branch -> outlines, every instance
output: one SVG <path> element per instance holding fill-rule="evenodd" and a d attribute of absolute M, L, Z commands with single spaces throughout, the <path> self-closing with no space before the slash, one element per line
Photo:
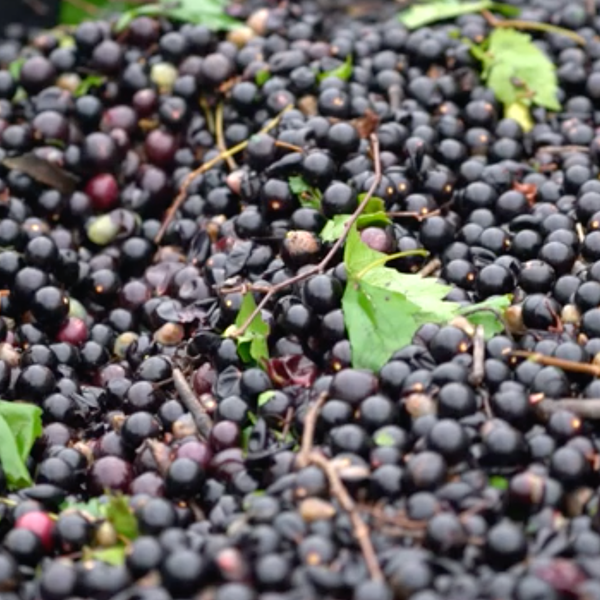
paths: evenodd
<path fill-rule="evenodd" d="M 547 418 L 552 414 L 560 410 L 566 410 L 572 412 L 578 417 L 591 420 L 600 420 L 600 399 L 574 399 L 568 398 L 555 400 L 549 399 L 533 402 L 535 408 L 543 417 Z"/>
<path fill-rule="evenodd" d="M 514 350 L 509 355 L 521 358 L 525 358 L 539 364 L 546 366 L 553 366 L 567 371 L 581 373 L 593 376 L 594 377 L 600 377 L 600 366 L 587 363 L 566 360 L 548 356 L 538 353 L 520 350 Z"/>
<path fill-rule="evenodd" d="M 320 411 L 328 397 L 327 393 L 323 392 L 314 404 L 310 406 L 306 414 L 301 443 L 301 448 L 296 459 L 296 463 L 299 468 L 303 468 L 309 463 L 309 456 L 313 449 L 315 429 Z"/>
<path fill-rule="evenodd" d="M 338 251 L 345 241 L 351 228 L 356 222 L 375 192 L 381 180 L 382 172 L 379 151 L 379 140 L 373 133 L 370 138 L 373 157 L 375 165 L 375 176 L 372 184 L 357 208 L 345 224 L 345 228 L 343 234 L 336 241 L 323 259 L 316 265 L 311 268 L 281 282 L 271 287 L 264 296 L 253 311 L 242 325 L 234 331 L 230 332 L 232 337 L 238 337 L 243 335 L 252 322 L 268 303 L 274 295 L 280 291 L 307 279 L 317 274 L 323 273 L 337 254 Z"/>
<path fill-rule="evenodd" d="M 199 433 L 205 438 L 208 438 L 213 423 L 211 418 L 192 390 L 187 380 L 182 371 L 178 368 L 174 368 L 172 377 L 176 389 L 182 402 L 193 418 Z"/>
<path fill-rule="evenodd" d="M 242 151 L 248 146 L 249 140 L 244 141 L 223 152 L 203 165 L 192 171 L 188 174 L 181 185 L 180 190 L 173 202 L 168 209 L 166 213 L 160 228 L 154 240 L 156 244 L 160 243 L 168 227 L 179 209 L 183 204 L 187 196 L 187 192 L 193 180 L 198 176 L 204 173 L 212 168 L 222 161 L 232 157 Z M 285 108 L 264 127 L 260 131 L 260 133 L 266 133 L 275 127 L 279 122 L 283 114 L 294 106 L 290 104 Z"/>
<path fill-rule="evenodd" d="M 488 10 L 481 11 L 481 13 L 491 27 L 538 31 L 546 33 L 552 33 L 565 36 L 577 43 L 584 46 L 586 45 L 586 40 L 578 34 L 570 30 L 550 24 L 530 21 L 508 19 L 500 20 Z"/>

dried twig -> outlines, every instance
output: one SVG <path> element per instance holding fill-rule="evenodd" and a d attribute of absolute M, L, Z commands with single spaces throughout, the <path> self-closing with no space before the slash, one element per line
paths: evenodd
<path fill-rule="evenodd" d="M 317 422 L 320 411 L 328 397 L 328 394 L 324 392 L 319 397 L 316 402 L 309 407 L 305 419 L 301 444 L 301 448 L 296 459 L 296 463 L 300 469 L 304 467 L 308 464 L 308 461 L 309 456 L 313 449 L 314 437 Z"/>
<path fill-rule="evenodd" d="M 158 244 L 162 239 L 166 230 L 172 221 L 180 207 L 185 201 L 189 187 L 194 179 L 212 168 L 222 161 L 241 152 L 247 147 L 249 140 L 245 140 L 229 149 L 225 152 L 220 153 L 218 156 L 197 168 L 188 174 L 181 185 L 178 194 L 168 209 L 154 241 Z M 261 133 L 265 133 L 276 127 L 284 113 L 291 109 L 293 105 L 288 105 L 261 130 Z"/>
<path fill-rule="evenodd" d="M 485 345 L 484 328 L 479 324 L 475 329 L 475 333 L 473 337 L 473 361 L 472 372 L 470 377 L 470 381 L 474 387 L 479 387 L 484 379 L 485 371 L 484 360 L 485 362 Z"/>
<path fill-rule="evenodd" d="M 179 395 L 180 399 L 193 418 L 199 433 L 206 438 L 208 437 L 212 426 L 212 419 L 206 411 L 204 407 L 194 393 L 182 371 L 178 368 L 174 368 L 172 376 L 175 388 Z"/>
<path fill-rule="evenodd" d="M 423 278 L 430 276 L 442 266 L 441 260 L 434 258 L 421 269 L 418 273 Z"/>
<path fill-rule="evenodd" d="M 350 230 L 370 200 L 381 180 L 381 164 L 379 154 L 379 143 L 375 133 L 371 137 L 371 145 L 375 167 L 375 175 L 372 184 L 357 208 L 346 222 L 344 232 L 333 245 L 324 258 L 316 265 L 311 268 L 301 272 L 296 275 L 277 284 L 272 286 L 243 324 L 238 328 L 230 333 L 232 337 L 239 337 L 245 332 L 252 322 L 261 312 L 275 294 L 293 285 L 325 271 L 344 243 Z"/>
<path fill-rule="evenodd" d="M 224 154 L 227 152 L 227 147 L 225 141 L 224 135 L 223 112 L 223 103 L 221 101 L 216 105 L 214 123 L 217 146 L 220 152 Z M 225 159 L 230 169 L 233 170 L 237 168 L 237 164 L 232 156 L 229 156 Z"/>
<path fill-rule="evenodd" d="M 346 488 L 339 475 L 333 462 L 313 449 L 314 437 L 316 425 L 320 411 L 328 396 L 327 393 L 323 393 L 314 404 L 310 406 L 306 416 L 300 451 L 297 457 L 297 466 L 301 468 L 309 464 L 313 464 L 321 469 L 327 477 L 332 494 L 350 517 L 355 537 L 360 547 L 371 578 L 377 580 L 384 579 L 375 550 L 371 541 L 369 529 L 360 514 L 358 507 Z"/>
<path fill-rule="evenodd" d="M 560 154 L 567 153 L 575 152 L 588 153 L 590 148 L 586 146 L 576 145 L 556 146 L 552 146 L 542 146 L 536 149 L 536 153 Z"/>
<path fill-rule="evenodd" d="M 533 402 L 535 408 L 543 417 L 548 417 L 553 413 L 560 410 L 566 410 L 572 412 L 578 417 L 593 420 L 600 420 L 600 399 L 586 399 L 588 398 L 576 399 L 568 398 L 566 399 L 556 399 L 558 400 L 549 399 Z"/>
<path fill-rule="evenodd" d="M 586 39 L 573 31 L 547 23 L 509 19 L 500 19 L 487 10 L 480 12 L 491 27 L 500 28 L 507 28 L 523 30 L 537 31 L 545 33 L 551 33 L 565 36 L 581 45 L 586 45 Z"/>
<path fill-rule="evenodd" d="M 560 368 L 566 371 L 581 373 L 596 377 L 600 377 L 600 366 L 592 364 L 566 360 L 544 355 L 539 353 L 532 352 L 521 350 L 515 350 L 510 353 L 511 356 L 528 359 L 538 364 Z"/>

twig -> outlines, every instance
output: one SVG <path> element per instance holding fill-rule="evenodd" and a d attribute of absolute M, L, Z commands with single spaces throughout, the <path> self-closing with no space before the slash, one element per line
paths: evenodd
<path fill-rule="evenodd" d="M 320 454 L 312 451 L 308 457 L 309 462 L 322 469 L 328 480 L 332 495 L 336 498 L 340 505 L 348 514 L 352 524 L 355 537 L 360 547 L 371 578 L 375 580 L 383 580 L 383 575 L 370 536 L 369 529 L 361 517 L 354 501 L 348 492 L 335 469 L 330 461 Z"/>
<path fill-rule="evenodd" d="M 440 259 L 434 258 L 421 269 L 418 273 L 423 278 L 427 277 L 432 274 L 439 269 L 442 265 Z"/>
<path fill-rule="evenodd" d="M 527 359 L 538 364 L 560 368 L 566 371 L 581 373 L 593 376 L 594 377 L 600 377 L 600 366 L 587 363 L 584 363 L 556 358 L 538 353 L 520 350 L 515 350 L 510 353 L 511 356 Z"/>
<path fill-rule="evenodd" d="M 484 363 L 485 359 L 485 343 L 484 330 L 482 326 L 478 325 L 475 329 L 475 333 L 473 337 L 473 366 L 470 381 L 474 387 L 479 387 L 484 379 L 485 371 Z"/>
<path fill-rule="evenodd" d="M 229 149 L 188 174 L 181 185 L 179 192 L 167 211 L 164 219 L 154 241 L 159 244 L 163 237 L 166 230 L 170 224 L 178 210 L 185 201 L 188 189 L 194 179 L 215 166 L 221 161 L 242 151 L 247 147 L 249 140 L 245 140 Z M 265 133 L 276 127 L 284 113 L 294 106 L 290 104 L 285 108 L 264 127 L 260 132 Z"/>
<path fill-rule="evenodd" d="M 301 448 L 297 456 L 296 463 L 300 469 L 304 467 L 309 463 L 309 456 L 313 449 L 314 437 L 317 422 L 320 411 L 328 397 L 327 393 L 323 392 L 314 404 L 310 406 L 306 414 L 301 443 Z"/>
<path fill-rule="evenodd" d="M 290 432 L 292 423 L 294 416 L 295 412 L 294 407 L 290 406 L 286 412 L 285 419 L 283 423 L 283 426 L 281 434 L 281 440 L 285 441 Z"/>
<path fill-rule="evenodd" d="M 413 218 L 419 221 L 425 220 L 431 217 L 440 215 L 441 211 L 439 208 L 435 210 L 424 214 L 414 211 L 394 211 L 386 212 L 386 216 L 390 218 Z"/>
<path fill-rule="evenodd" d="M 600 420 L 600 399 L 573 399 L 569 398 L 554 400 L 549 399 L 533 402 L 534 406 L 543 417 L 548 417 L 555 412 L 562 410 L 566 410 L 572 412 L 578 417 L 593 420 Z"/>
<path fill-rule="evenodd" d="M 555 146 L 548 145 L 550 146 L 542 146 L 536 149 L 536 153 L 540 153 L 545 152 L 551 154 L 558 154 L 576 152 L 589 153 L 589 148 L 585 146 L 577 145 Z"/>
<path fill-rule="evenodd" d="M 239 337 L 245 332 L 252 322 L 261 312 L 275 294 L 282 290 L 311 277 L 317 274 L 323 273 L 337 254 L 339 249 L 344 243 L 350 230 L 371 199 L 381 180 L 381 164 L 379 156 L 379 144 L 378 139 L 375 134 L 372 134 L 370 139 L 375 167 L 375 175 L 372 184 L 359 205 L 345 224 L 345 228 L 343 233 L 333 245 L 326 255 L 318 264 L 313 267 L 279 283 L 271 287 L 242 325 L 231 333 L 231 337 Z"/>
<path fill-rule="evenodd" d="M 172 374 L 174 385 L 182 402 L 193 418 L 199 433 L 204 437 L 208 439 L 212 425 L 212 420 L 192 390 L 182 371 L 178 368 L 174 368 Z"/>
<path fill-rule="evenodd" d="M 227 148 L 224 137 L 223 122 L 223 103 L 219 102 L 215 110 L 215 125 L 214 123 L 217 145 L 218 148 L 221 153 L 227 153 Z M 229 156 L 225 159 L 231 171 L 237 169 L 237 164 L 232 156 Z"/>
<path fill-rule="evenodd" d="M 587 14 L 591 17 L 595 17 L 597 13 L 596 4 L 595 0 L 585 0 L 585 5 Z"/>
<path fill-rule="evenodd" d="M 303 148 L 294 144 L 289 143 L 282 141 L 278 140 L 276 141 L 275 142 L 275 146 L 279 148 L 290 150 L 290 151 L 295 152 L 301 153 L 304 151 Z"/>
<path fill-rule="evenodd" d="M 578 34 L 570 30 L 557 26 L 546 23 L 508 19 L 503 20 L 499 19 L 487 10 L 481 11 L 481 13 L 491 27 L 538 31 L 546 33 L 552 33 L 565 36 L 581 45 L 586 45 L 586 40 Z"/>
<path fill-rule="evenodd" d="M 400 109 L 402 97 L 401 92 L 401 86 L 394 84 L 388 90 L 388 97 L 391 111 L 396 111 Z"/>

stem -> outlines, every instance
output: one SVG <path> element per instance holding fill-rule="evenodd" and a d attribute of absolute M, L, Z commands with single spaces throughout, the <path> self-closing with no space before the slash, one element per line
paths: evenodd
<path fill-rule="evenodd" d="M 589 153 L 589 148 L 585 146 L 577 145 L 567 145 L 565 146 L 542 146 L 536 149 L 536 153 L 546 152 L 552 154 L 557 154 L 573 152 Z"/>
<path fill-rule="evenodd" d="M 475 329 L 475 333 L 473 337 L 473 362 L 472 371 L 470 379 L 473 386 L 479 387 L 484 378 L 485 372 L 484 362 L 485 360 L 485 343 L 484 330 L 482 326 L 478 325 Z"/>
<path fill-rule="evenodd" d="M 162 224 L 154 240 L 156 244 L 160 243 L 164 235 L 166 230 L 174 218 L 176 213 L 185 201 L 186 197 L 187 191 L 193 179 L 209 170 L 215 166 L 220 162 L 242 151 L 247 147 L 249 140 L 245 140 L 192 171 L 188 174 L 181 185 L 180 190 L 173 202 L 168 209 Z M 259 133 L 266 133 L 277 126 L 283 114 L 294 106 L 290 104 L 285 108 L 262 129 Z"/>
<path fill-rule="evenodd" d="M 427 277 L 432 274 L 439 269 L 442 265 L 440 259 L 435 258 L 424 266 L 418 273 L 423 278 Z"/>
<path fill-rule="evenodd" d="M 299 468 L 303 468 L 309 463 L 309 456 L 313 449 L 315 429 L 320 411 L 328 397 L 328 393 L 322 392 L 314 404 L 310 406 L 307 412 L 304 425 L 301 443 L 301 447 L 296 459 L 296 463 Z"/>
<path fill-rule="evenodd" d="M 579 44 L 585 46 L 587 42 L 583 37 L 572 31 L 564 28 L 546 23 L 533 22 L 527 21 L 508 19 L 503 20 L 499 19 L 489 11 L 485 10 L 480 12 L 490 26 L 500 28 L 510 28 L 514 29 L 538 31 L 549 33 L 553 33 L 567 37 Z"/>
<path fill-rule="evenodd" d="M 199 104 L 203 111 L 205 116 L 206 121 L 206 125 L 209 132 L 214 135 L 215 133 L 215 119 L 213 114 L 210 109 L 208 102 L 205 98 L 200 98 Z"/>
<path fill-rule="evenodd" d="M 387 255 L 373 262 L 362 269 L 355 277 L 355 279 L 359 279 L 363 278 L 366 273 L 372 269 L 380 266 L 392 260 L 412 256 L 428 256 L 429 253 L 425 250 L 421 249 L 414 249 L 416 250 L 411 250 L 399 252 L 389 255 Z"/>
<path fill-rule="evenodd" d="M 174 386 L 178 393 L 182 402 L 192 416 L 200 434 L 205 438 L 208 438 L 212 425 L 212 420 L 192 390 L 183 373 L 179 368 L 173 368 L 173 376 Z"/>
<path fill-rule="evenodd" d="M 290 151 L 295 152 L 301 153 L 303 152 L 303 148 L 299 146 L 285 142 L 277 140 L 276 142 L 275 140 L 275 146 L 279 148 L 290 150 Z"/>
<path fill-rule="evenodd" d="M 227 153 L 227 148 L 224 137 L 223 124 L 223 103 L 219 102 L 215 110 L 215 129 L 217 145 L 218 148 L 221 153 Z M 237 164 L 232 156 L 229 156 L 225 159 L 231 171 L 237 168 Z"/>
<path fill-rule="evenodd" d="M 370 536 L 369 529 L 361 517 L 359 513 L 356 505 L 339 476 L 337 472 L 329 460 L 316 452 L 312 452 L 309 456 L 309 461 L 316 466 L 322 469 L 328 480 L 332 494 L 338 501 L 341 507 L 349 514 L 355 537 L 359 545 L 370 575 L 373 580 L 383 580 L 383 574 L 375 551 Z"/>
<path fill-rule="evenodd" d="M 553 366 L 568 371 L 586 374 L 595 377 L 600 377 L 600 367 L 592 364 L 566 360 L 548 356 L 538 353 L 520 350 L 515 350 L 510 353 L 511 356 L 525 358 L 539 364 L 546 366 Z"/>
<path fill-rule="evenodd" d="M 375 164 L 375 176 L 372 184 L 357 208 L 345 224 L 344 231 L 319 264 L 305 271 L 279 283 L 271 287 L 242 325 L 237 330 L 232 333 L 232 337 L 237 337 L 242 336 L 254 319 L 262 310 L 276 293 L 293 285 L 309 278 L 317 274 L 323 273 L 329 265 L 346 239 L 350 230 L 371 199 L 381 180 L 381 164 L 379 156 L 379 145 L 378 138 L 373 133 L 370 140 Z"/>
<path fill-rule="evenodd" d="M 534 403 L 535 408 L 545 417 L 549 417 L 553 413 L 560 410 L 567 410 L 582 418 L 592 420 L 600 420 L 600 399 L 569 399 L 548 400 L 544 400 Z"/>

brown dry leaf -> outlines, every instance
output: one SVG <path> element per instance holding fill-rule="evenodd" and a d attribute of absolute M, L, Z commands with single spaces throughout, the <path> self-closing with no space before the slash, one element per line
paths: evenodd
<path fill-rule="evenodd" d="M 370 137 L 378 127 L 380 119 L 373 110 L 367 109 L 363 116 L 352 120 L 351 122 L 357 130 L 361 138 L 366 139 Z"/>
<path fill-rule="evenodd" d="M 8 157 L 2 160 L 2 164 L 9 169 L 14 169 L 24 173 L 36 181 L 55 189 L 64 194 L 69 194 L 75 191 L 78 181 L 77 177 L 54 164 L 39 157 L 31 153 L 22 156 Z"/>

